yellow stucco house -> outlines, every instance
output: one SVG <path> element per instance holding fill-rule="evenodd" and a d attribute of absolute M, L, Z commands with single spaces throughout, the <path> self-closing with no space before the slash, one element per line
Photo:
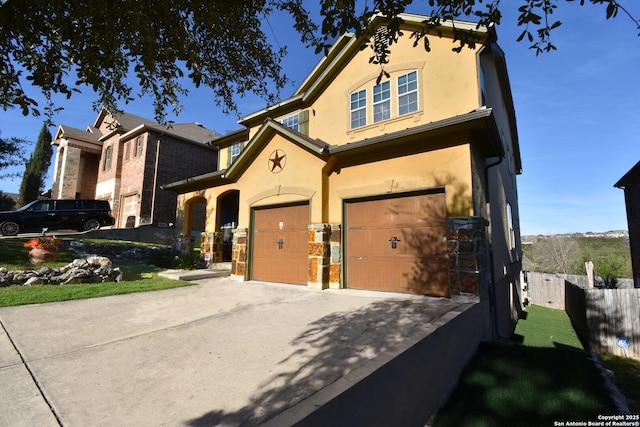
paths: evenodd
<path fill-rule="evenodd" d="M 516 125 L 504 54 L 497 45 L 494 28 L 476 28 L 475 24 L 456 21 L 454 26 L 474 32 L 482 39 L 473 49 L 452 52 L 451 21 L 442 25 L 443 38 L 431 36 L 431 52 L 414 46 L 409 35 L 426 17 L 406 14 L 404 18 L 404 36 L 391 47 L 390 63 L 384 65 L 385 76 L 378 82 L 382 66 L 369 63 L 370 50 L 361 50 L 363 41 L 350 34 L 342 35 L 290 98 L 240 119 L 242 129 L 212 141 L 219 149 L 219 170 L 163 186 L 178 193 L 178 224 L 185 236 L 191 233 L 190 215 L 194 205 L 206 203 L 207 219 L 202 249 L 210 260 L 231 257 L 233 278 L 300 284 L 315 288 L 354 288 L 413 293 L 445 297 L 462 293 L 477 294 L 491 302 L 497 334 L 509 335 L 518 315 L 521 256 L 516 177 L 522 171 Z M 227 235 L 229 254 L 219 248 Z"/>

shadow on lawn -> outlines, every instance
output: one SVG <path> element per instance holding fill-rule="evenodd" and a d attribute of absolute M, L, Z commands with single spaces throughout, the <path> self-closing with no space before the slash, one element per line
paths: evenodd
<path fill-rule="evenodd" d="M 598 415 L 615 413 L 615 406 L 604 390 L 600 378 L 586 352 L 561 344 L 554 348 L 527 347 L 508 343 L 482 343 L 478 353 L 463 373 L 458 387 L 434 422 L 436 427 L 465 425 L 484 426 L 526 426 L 553 425 L 554 421 L 596 421 Z"/>
<path fill-rule="evenodd" d="M 405 300 L 376 302 L 356 311 L 332 313 L 308 325 L 306 331 L 290 342 L 291 352 L 280 364 L 293 364 L 297 369 L 274 375 L 262 384 L 251 399 L 251 403 L 237 411 L 214 410 L 186 423 L 191 426 L 232 425 L 256 425 L 262 423 L 336 381 L 351 371 L 410 337 L 422 332 L 426 324 L 438 318 L 458 305 L 450 300 L 432 300 L 428 305 L 425 298 Z"/>

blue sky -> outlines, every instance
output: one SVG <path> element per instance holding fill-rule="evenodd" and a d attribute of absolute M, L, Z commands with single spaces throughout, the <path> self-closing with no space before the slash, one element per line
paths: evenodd
<path fill-rule="evenodd" d="M 521 231 L 523 235 L 618 230 L 627 228 L 623 191 L 612 186 L 640 159 L 640 37 L 632 22 L 623 15 L 607 22 L 603 6 L 579 6 L 578 2 L 560 2 L 555 17 L 563 22 L 552 37 L 558 51 L 538 56 L 524 43 L 516 43 L 520 30 L 516 25 L 516 9 L 520 1 L 511 1 L 505 4 L 503 22 L 498 28 L 498 43 L 505 52 L 516 112 L 524 174 L 518 176 L 518 185 Z M 301 44 L 292 29 L 288 19 L 274 17 L 269 21 L 279 44 L 288 46 L 289 55 L 283 62 L 284 71 L 295 82 L 281 93 L 283 97 L 289 96 L 320 58 Z M 180 116 L 168 118 L 177 122 L 198 122 L 221 134 L 238 128 L 236 116 L 224 116 L 212 101 L 212 94 L 207 88 L 193 89 L 183 101 L 184 109 Z M 87 89 L 83 93 L 57 103 L 65 109 L 54 117 L 54 122 L 80 128 L 93 124 L 97 114 L 91 107 L 96 96 Z M 18 110 L 0 111 L 0 129 L 3 137 L 17 136 L 35 141 L 42 124 L 42 118 L 24 117 Z M 139 99 L 123 107 L 126 111 L 153 119 L 152 105 L 148 99 Z M 263 100 L 248 96 L 237 100 L 241 114 L 245 115 L 265 107 Z M 17 193 L 21 179 L 0 181 L 0 191 Z M 631 0 L 627 2 L 634 17 L 640 17 L 640 5 Z M 417 1 L 409 11 L 428 14 L 429 9 Z M 53 135 L 57 126 L 50 129 Z"/>

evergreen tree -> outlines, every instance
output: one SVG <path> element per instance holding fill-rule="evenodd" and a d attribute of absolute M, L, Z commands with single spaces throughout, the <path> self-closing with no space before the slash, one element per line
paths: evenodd
<path fill-rule="evenodd" d="M 0 191 L 0 211 L 6 211 L 13 210 L 15 207 L 15 200 L 13 199 L 8 195 L 3 193 L 3 191 Z"/>
<path fill-rule="evenodd" d="M 44 188 L 45 181 L 47 172 L 50 165 L 53 152 L 51 145 L 52 137 L 45 122 L 39 134 L 34 151 L 27 162 L 20 189 L 18 203 L 21 206 L 29 202 L 38 198 L 40 193 Z"/>

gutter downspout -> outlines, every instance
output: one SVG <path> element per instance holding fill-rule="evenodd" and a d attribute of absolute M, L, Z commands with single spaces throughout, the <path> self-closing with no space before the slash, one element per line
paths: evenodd
<path fill-rule="evenodd" d="M 491 236 L 491 240 L 489 254 L 490 271 L 491 279 L 489 285 L 489 294 L 490 312 L 493 322 L 493 332 L 494 337 L 499 337 L 498 330 L 496 295 L 495 272 L 493 250 L 493 235 L 492 226 L 493 222 L 489 219 L 489 225 Z M 490 197 L 489 174 L 489 169 L 498 165 L 503 161 L 505 155 L 501 154 L 495 162 L 487 164 L 484 169 L 487 199 L 487 203 L 491 205 Z"/>

